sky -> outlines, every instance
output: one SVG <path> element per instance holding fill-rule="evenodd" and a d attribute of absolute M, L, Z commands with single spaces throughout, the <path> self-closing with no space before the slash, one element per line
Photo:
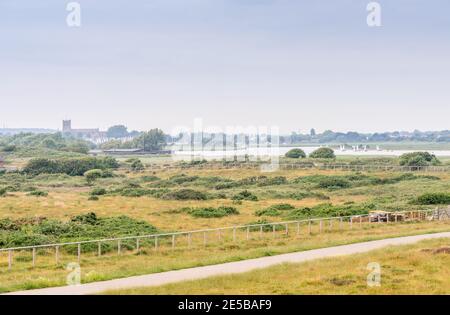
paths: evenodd
<path fill-rule="evenodd" d="M 61 129 L 61 119 L 71 119 L 73 128 L 105 128 L 117 124 L 125 124 L 131 130 L 146 130 L 157 127 L 169 132 L 180 126 L 192 127 L 196 118 L 201 118 L 204 126 L 215 126 L 224 129 L 228 126 L 278 126 L 282 132 L 305 132 L 312 128 L 323 130 L 372 132 L 402 130 L 450 130 L 450 2 L 446 0 L 381 0 L 381 27 L 369 27 L 366 21 L 368 0 L 148 0 L 79 0 L 81 11 L 81 27 L 69 27 L 66 22 L 68 0 L 0 0 L 0 127 L 19 128 L 24 127 Z"/>

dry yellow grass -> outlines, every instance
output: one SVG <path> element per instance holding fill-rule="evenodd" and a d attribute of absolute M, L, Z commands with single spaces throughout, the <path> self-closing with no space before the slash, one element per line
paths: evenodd
<path fill-rule="evenodd" d="M 107 292 L 109 294 L 189 294 L 193 295 L 212 294 L 226 294 L 230 295 L 241 294 L 450 294 L 450 239 L 445 239 L 424 241 L 413 245 L 390 247 L 363 254 L 324 259 L 298 264 L 285 264 L 243 274 L 216 277 L 195 281 L 191 281 L 167 285 L 159 287 L 140 288 Z M 367 286 L 367 280 L 370 270 L 367 269 L 368 264 L 374 262 L 379 263 L 381 267 L 381 281 L 380 286 Z"/>
<path fill-rule="evenodd" d="M 318 234 L 316 225 L 313 235 L 307 235 L 306 226 L 302 228 L 301 235 L 279 236 L 275 239 L 271 233 L 266 233 L 262 239 L 255 235 L 250 241 L 246 241 L 244 233 L 240 234 L 236 242 L 217 243 L 213 241 L 213 235 L 208 236 L 208 246 L 203 246 L 201 238 L 196 240 L 192 249 L 182 245 L 173 251 L 169 244 L 156 250 L 152 247 L 144 248 L 140 255 L 130 252 L 124 252 L 120 257 L 115 252 L 96 258 L 93 253 L 89 254 L 83 253 L 81 262 L 82 282 L 90 282 L 192 267 L 215 264 L 291 252 L 391 237 L 446 231 L 450 230 L 448 222 L 442 222 L 431 222 L 396 224 L 366 224 L 360 229 L 355 226 L 353 230 L 346 229 Z M 18 253 L 14 255 L 13 269 L 8 271 L 7 253 L 0 254 L 0 292 L 64 285 L 69 272 L 64 267 L 70 262 L 76 262 L 76 256 L 61 252 L 60 265 L 55 265 L 54 250 L 43 253 L 38 253 L 36 268 L 31 267 L 31 252 Z"/>

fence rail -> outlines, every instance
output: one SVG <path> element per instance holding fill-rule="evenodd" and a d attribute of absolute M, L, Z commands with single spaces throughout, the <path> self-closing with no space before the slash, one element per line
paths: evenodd
<path fill-rule="evenodd" d="M 386 171 L 409 172 L 450 172 L 450 166 L 404 166 L 396 165 L 374 164 L 361 165 L 339 164 L 311 164 L 289 163 L 280 163 L 275 165 L 281 170 L 308 169 L 330 170 L 353 171 Z M 180 164 L 178 165 L 174 164 L 154 165 L 156 164 L 149 165 L 149 170 L 170 170 L 183 168 L 188 169 L 251 169 L 260 168 L 264 163 L 237 163 L 214 163 L 192 164 L 193 165 L 185 164 Z"/>
<path fill-rule="evenodd" d="M 200 239 L 201 244 L 205 245 L 212 242 L 211 234 L 216 233 L 217 240 L 224 241 L 228 240 L 235 242 L 240 238 L 249 241 L 256 232 L 261 236 L 265 233 L 272 233 L 274 237 L 281 235 L 289 235 L 293 230 L 296 235 L 301 235 L 301 227 L 306 227 L 306 234 L 312 235 L 314 228 L 316 233 L 321 233 L 325 231 L 340 230 L 344 229 L 345 224 L 349 230 L 360 227 L 365 223 L 395 223 L 403 221 L 421 221 L 444 220 L 450 217 L 447 212 L 446 216 L 436 215 L 436 210 L 418 210 L 414 211 L 394 212 L 381 212 L 359 215 L 336 217 L 317 218 L 269 223 L 231 226 L 227 227 L 175 232 L 101 239 L 60 243 L 6 248 L 0 248 L 0 254 L 7 252 L 7 261 L 8 269 L 11 270 L 14 260 L 14 252 L 31 251 L 32 266 L 35 267 L 39 251 L 46 249 L 54 249 L 55 264 L 59 263 L 62 249 L 70 247 L 76 254 L 78 262 L 80 262 L 82 253 L 82 246 L 96 244 L 98 245 L 90 248 L 89 252 L 96 252 L 96 256 L 100 256 L 106 251 L 104 246 L 108 243 L 115 243 L 109 250 L 116 249 L 118 255 L 122 254 L 124 248 L 140 252 L 141 248 L 152 246 L 156 250 L 161 246 L 165 244 L 173 249 L 181 242 L 179 238 L 184 237 L 184 244 L 189 248 L 194 245 L 195 237 Z M 227 236 L 227 232 L 232 234 Z"/>

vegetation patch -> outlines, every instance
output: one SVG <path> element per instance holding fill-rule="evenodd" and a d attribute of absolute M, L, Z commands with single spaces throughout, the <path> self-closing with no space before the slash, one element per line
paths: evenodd
<path fill-rule="evenodd" d="M 83 215 L 74 216 L 67 222 L 46 218 L 17 220 L 5 219 L 0 220 L 0 247 L 8 247 L 29 246 L 62 242 L 67 242 L 87 240 L 102 238 L 110 238 L 126 236 L 150 234 L 158 232 L 156 228 L 150 224 L 144 221 L 136 220 L 126 216 L 100 218 L 94 213 L 88 213 Z M 93 244 L 92 250 L 96 250 L 96 244 Z"/>
<path fill-rule="evenodd" d="M 41 174 L 66 174 L 72 176 L 83 176 L 88 170 L 100 169 L 117 168 L 119 165 L 115 159 L 110 157 L 98 158 L 87 157 L 87 158 L 56 159 L 55 160 L 43 158 L 31 159 L 22 171 L 26 174 L 35 176 Z"/>
<path fill-rule="evenodd" d="M 258 197 L 249 191 L 247 190 L 243 190 L 245 191 L 242 191 L 232 197 L 232 200 L 239 201 L 245 200 L 250 201 L 258 201 Z"/>
<path fill-rule="evenodd" d="M 450 193 L 427 193 L 420 195 L 415 201 L 416 204 L 425 205 L 433 205 L 446 204 L 450 204 Z"/>
<path fill-rule="evenodd" d="M 211 207 L 195 208 L 186 208 L 185 211 L 191 215 L 191 216 L 201 218 L 218 218 L 233 215 L 237 215 L 240 213 L 239 212 L 236 208 L 232 207 L 228 207 L 220 206 L 222 207 L 215 208 Z"/>
<path fill-rule="evenodd" d="M 208 198 L 207 194 L 200 191 L 195 190 L 191 189 L 182 189 L 178 190 L 172 191 L 165 193 L 162 197 L 163 199 L 174 200 L 207 200 Z"/>

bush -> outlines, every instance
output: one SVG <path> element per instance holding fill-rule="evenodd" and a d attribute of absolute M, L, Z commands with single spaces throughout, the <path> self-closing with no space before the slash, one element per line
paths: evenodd
<path fill-rule="evenodd" d="M 218 218 L 233 215 L 238 215 L 239 213 L 237 209 L 233 207 L 222 207 L 224 206 L 216 208 L 211 207 L 201 208 L 190 208 L 186 209 L 188 213 L 194 217 L 209 218 Z"/>
<path fill-rule="evenodd" d="M 98 169 L 92 169 L 94 170 L 90 170 L 84 173 L 84 177 L 85 177 L 88 183 L 92 183 L 93 182 L 99 178 L 101 178 L 103 174 L 102 170 Z"/>
<path fill-rule="evenodd" d="M 7 191 L 7 189 L 5 188 L 0 188 L 0 197 L 2 197 L 6 195 Z"/>
<path fill-rule="evenodd" d="M 48 196 L 48 192 L 36 190 L 34 191 L 32 191 L 27 194 L 30 196 L 44 197 Z"/>
<path fill-rule="evenodd" d="M 171 191 L 167 193 L 162 196 L 163 199 L 174 200 L 204 200 L 208 199 L 207 195 L 205 193 L 191 189 L 180 189 L 182 190 Z"/>
<path fill-rule="evenodd" d="M 94 195 L 95 196 L 89 196 L 88 200 L 91 201 L 98 201 L 99 199 L 99 197 Z"/>
<path fill-rule="evenodd" d="M 143 164 L 139 159 L 134 159 L 136 160 L 133 160 L 130 166 L 133 171 L 140 171 L 144 169 L 145 168 Z"/>
<path fill-rule="evenodd" d="M 416 203 L 422 205 L 429 205 L 446 204 L 450 204 L 450 193 L 427 193 L 422 195 L 417 198 Z"/>
<path fill-rule="evenodd" d="M 305 153 L 302 149 L 296 148 L 288 151 L 285 155 L 285 157 L 290 158 L 306 158 L 306 154 Z"/>
<path fill-rule="evenodd" d="M 2 231 L 0 234 L 0 247 L 10 247 L 40 245 L 52 243 L 78 241 L 101 238 L 108 238 L 139 235 L 146 235 L 156 233 L 158 229 L 144 221 L 137 220 L 124 216 L 99 218 L 93 212 L 73 217 L 67 222 L 63 222 L 51 219 L 34 220 L 16 221 L 6 219 L 0 221 L 0 227 Z M 93 251 L 97 250 L 97 244 L 84 244 L 82 250 L 85 251 Z M 76 252 L 76 246 L 72 249 Z M 65 250 L 70 250 L 66 247 Z"/>
<path fill-rule="evenodd" d="M 98 187 L 97 187 L 93 189 L 92 190 L 90 193 L 91 196 L 99 196 L 107 194 L 107 193 L 106 189 Z"/>
<path fill-rule="evenodd" d="M 400 156 L 399 160 L 399 164 L 402 166 L 415 166 L 419 167 L 423 166 L 436 165 L 440 164 L 440 162 L 436 157 L 436 156 L 431 154 L 427 152 L 414 152 L 410 153 L 407 153 Z"/>
<path fill-rule="evenodd" d="M 239 201 L 245 200 L 252 201 L 256 201 L 258 200 L 257 196 L 247 190 L 244 190 L 237 194 L 232 197 L 232 200 Z"/>
<path fill-rule="evenodd" d="M 72 176 L 81 176 L 89 170 L 99 169 L 103 170 L 111 168 L 117 168 L 118 164 L 116 160 L 110 157 L 100 158 L 92 158 L 63 159 L 54 160 L 43 158 L 31 159 L 22 171 L 26 174 L 35 176 L 42 174 L 59 174 L 57 173 L 66 174 Z"/>
<path fill-rule="evenodd" d="M 347 180 L 343 178 L 335 177 L 325 177 L 318 182 L 317 187 L 320 188 L 332 190 L 335 189 L 347 188 L 351 187 L 351 183 Z"/>
<path fill-rule="evenodd" d="M 336 157 L 333 150 L 329 148 L 322 147 L 312 152 L 309 156 L 310 158 L 327 159 L 333 159 Z"/>
<path fill-rule="evenodd" d="M 273 208 L 265 208 L 267 209 L 257 210 L 255 213 L 256 216 L 280 216 L 281 214 L 282 213 L 278 210 Z"/>

